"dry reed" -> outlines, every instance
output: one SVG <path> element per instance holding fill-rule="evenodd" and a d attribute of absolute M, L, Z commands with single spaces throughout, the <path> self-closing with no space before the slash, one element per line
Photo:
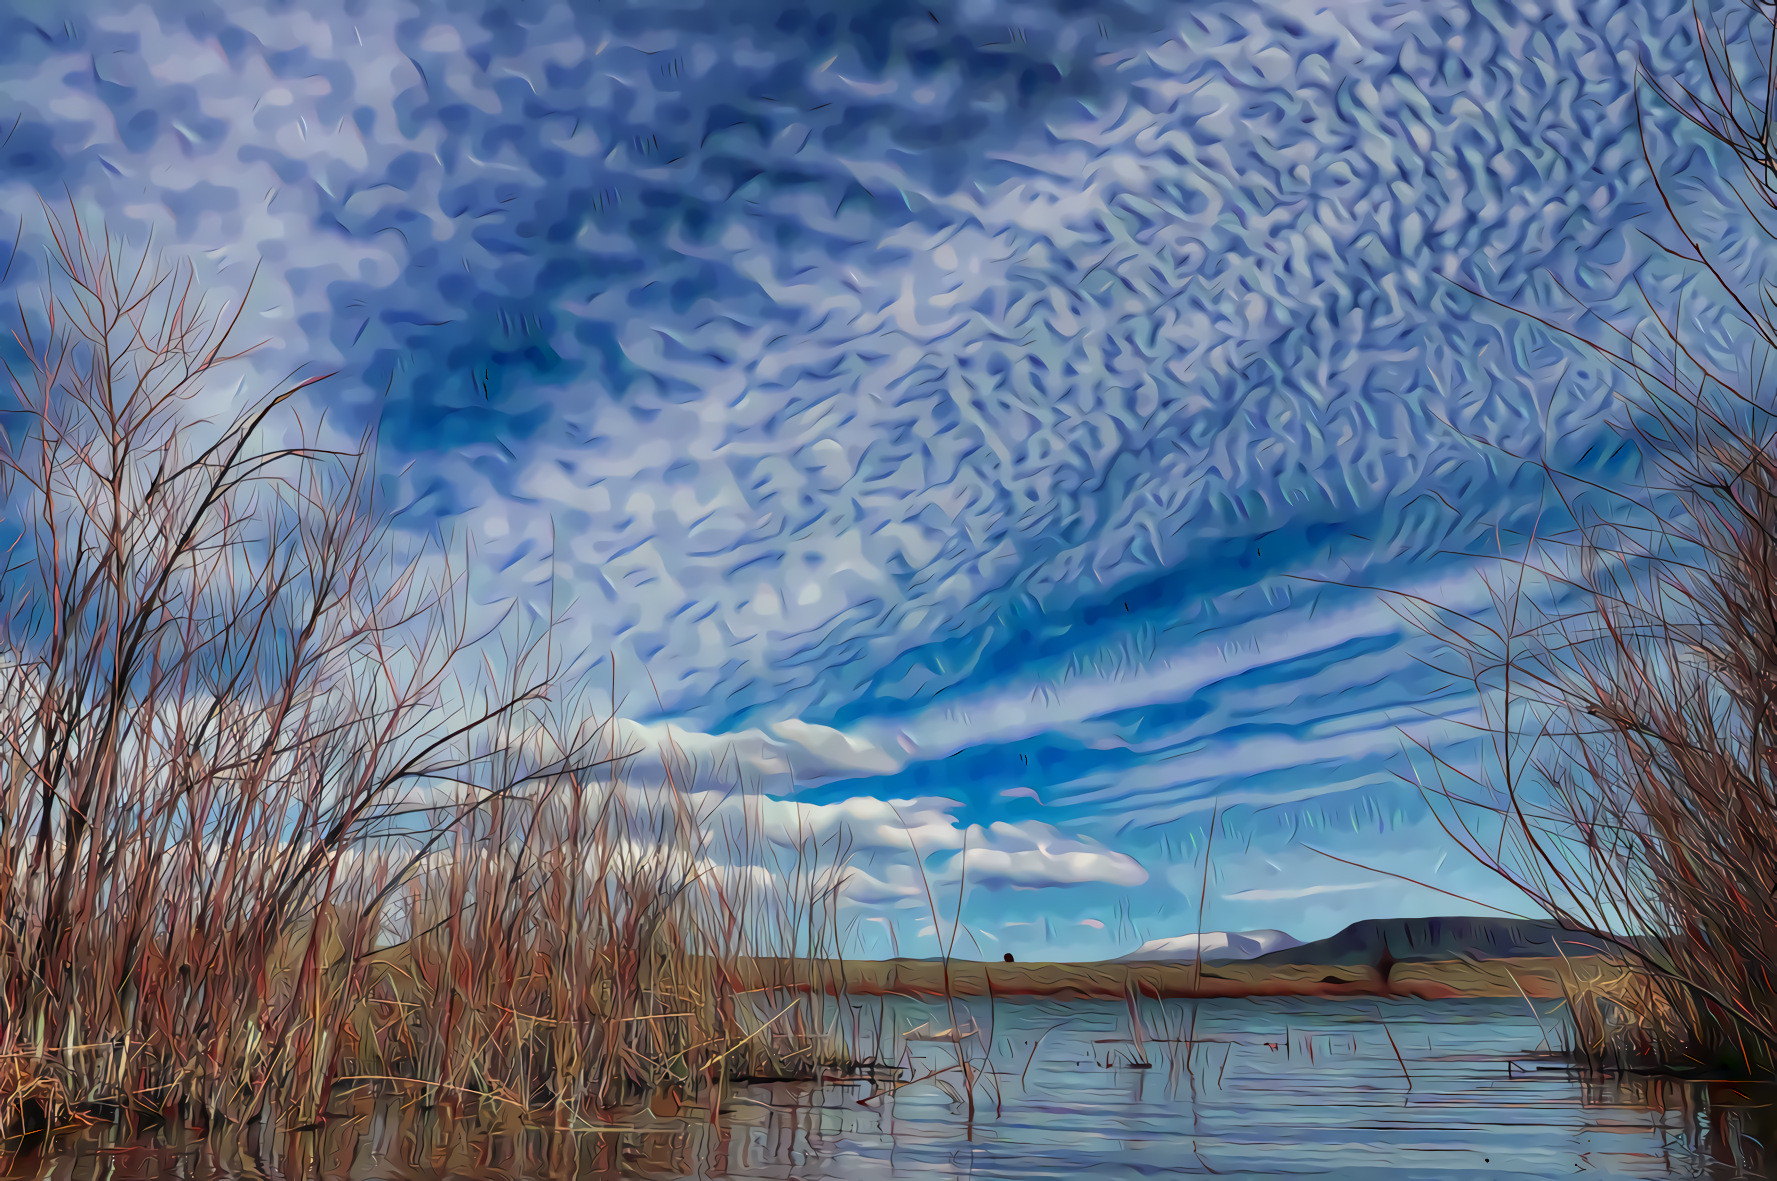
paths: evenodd
<path fill-rule="evenodd" d="M 670 749 L 642 783 L 609 718 L 598 724 L 556 683 L 563 666 L 548 634 L 476 626 L 458 558 L 400 559 L 369 488 L 368 443 L 328 448 L 296 418 L 298 381 L 232 415 L 202 413 L 250 350 L 232 343 L 243 311 L 212 309 L 191 269 L 170 268 L 69 216 L 47 212 L 52 270 L 39 306 L 19 306 L 1 463 L 9 559 L 0 589 L 0 1005 L 0 1133 L 56 1128 L 118 1112 L 173 1113 L 205 1121 L 315 1124 L 344 1083 L 401 1088 L 427 1104 L 492 1103 L 570 1123 L 654 1089 L 690 1098 L 747 1074 L 804 1075 L 844 1052 L 820 994 L 743 990 L 748 956 L 804 956 L 818 981 L 833 947 L 843 845 L 803 839 L 788 850 L 764 843 L 744 798 L 694 790 L 700 768 Z M 471 675 L 500 637 L 509 677 Z"/>
<path fill-rule="evenodd" d="M 1613 939 L 1618 961 L 1568 998 L 1579 1053 L 1609 1066 L 1769 1076 L 1777 1067 L 1777 650 L 1777 435 L 1766 369 L 1777 342 L 1777 302 L 1686 224 L 1694 204 L 1673 202 L 1651 156 L 1647 164 L 1670 218 L 1659 250 L 1716 292 L 1697 306 L 1649 306 L 1639 329 L 1589 337 L 1545 319 L 1545 325 L 1587 345 L 1622 373 L 1620 430 L 1640 451 L 1646 478 L 1639 487 L 1606 489 L 1543 464 L 1568 530 L 1501 547 L 1502 574 L 1489 580 L 1491 608 L 1477 614 L 1403 596 L 1403 610 L 1462 657 L 1461 673 L 1476 685 L 1491 752 L 1477 771 L 1424 750 L 1436 777 L 1425 780 L 1453 837 L 1567 926 Z M 1701 88 L 1650 76 L 1651 100 L 1740 159 L 1746 174 L 1728 179 L 1757 233 L 1777 206 L 1772 47 L 1777 41 L 1770 5 L 1737 8 L 1720 24 L 1697 18 Z M 1709 325 L 1731 322 L 1739 357 L 1728 359 Z"/>

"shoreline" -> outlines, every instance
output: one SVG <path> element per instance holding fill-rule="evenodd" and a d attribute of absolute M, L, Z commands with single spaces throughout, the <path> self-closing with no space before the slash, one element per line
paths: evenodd
<path fill-rule="evenodd" d="M 1590 957 L 1414 961 L 1394 963 L 1384 979 L 1373 965 L 1258 965 L 1236 962 L 1203 965 L 1131 962 L 1103 963 L 951 961 L 948 966 L 948 995 L 962 997 L 1077 999 L 1119 999 L 1137 995 L 1156 999 L 1290 996 L 1437 999 L 1526 997 L 1536 999 L 1561 999 L 1577 984 L 1576 970 L 1598 963 Z M 857 996 L 903 995 L 915 997 L 946 996 L 946 965 L 939 961 L 897 960 L 823 962 L 816 982 L 809 981 L 806 960 L 756 960 L 742 969 L 747 988 L 834 992 L 841 980 L 844 993 Z"/>

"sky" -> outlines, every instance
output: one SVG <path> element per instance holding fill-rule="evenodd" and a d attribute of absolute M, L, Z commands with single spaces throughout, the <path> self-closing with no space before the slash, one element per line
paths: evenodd
<path fill-rule="evenodd" d="M 1096 959 L 1196 929 L 1280 928 L 1306 940 L 1365 917 L 1474 912 L 1522 902 L 1457 849 L 1428 812 L 1403 750 L 1473 754 L 1474 695 L 1437 669 L 1378 587 L 1477 606 L 1488 547 L 1548 507 L 1539 461 L 1607 483 L 1632 478 L 1637 457 L 1609 425 L 1611 377 L 1596 358 L 1512 310 L 1623 312 L 1651 263 L 1642 230 L 1661 215 L 1636 131 L 1635 68 L 1688 61 L 1691 16 L 1677 0 L 1204 0 L 839 0 L 825 5 L 731 0 L 78 4 L 0 3 L 0 228 L 23 235 L 7 287 L 31 285 L 42 196 L 194 258 L 217 289 L 239 291 L 261 263 L 244 328 L 264 341 L 256 376 L 335 372 L 305 393 L 339 430 L 376 426 L 384 495 L 414 539 L 472 540 L 486 600 L 553 601 L 584 669 L 610 681 L 637 744 L 674 743 L 725 764 L 789 826 L 851 833 L 861 871 L 846 901 L 859 951 L 935 952 L 919 857 L 952 918 L 959 887 L 967 954 Z M 1651 155 L 1677 179 L 1720 166 L 1650 113 Z"/>

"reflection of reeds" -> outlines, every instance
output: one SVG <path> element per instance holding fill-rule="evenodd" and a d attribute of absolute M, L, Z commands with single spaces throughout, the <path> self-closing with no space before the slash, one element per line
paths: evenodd
<path fill-rule="evenodd" d="M 174 1124 L 141 1135 L 97 1127 L 57 1143 L 53 1157 L 30 1161 L 58 1181 L 100 1181 L 118 1168 L 118 1150 L 127 1152 L 133 1176 L 145 1169 L 163 1176 L 224 1176 L 241 1181 L 289 1181 L 300 1178 L 386 1178 L 392 1181 L 422 1181 L 444 1177 L 560 1179 L 640 1174 L 652 1176 L 725 1176 L 734 1138 L 731 1128 L 700 1119 L 661 1119 L 644 1113 L 577 1129 L 550 1128 L 483 1111 L 473 1113 L 420 1106 L 353 1094 L 335 1101 L 336 1118 L 313 1130 L 290 1132 L 255 1124 L 221 1126 L 205 1135 Z M 772 1124 L 807 1123 L 801 1112 L 769 1113 Z"/>
<path fill-rule="evenodd" d="M 401 1087 L 429 1103 L 487 1102 L 567 1120 L 653 1087 L 691 1093 L 745 1073 L 806 1074 L 837 1049 L 822 989 L 783 996 L 742 990 L 745 960 L 760 953 L 807 957 L 810 979 L 826 972 L 843 847 L 803 840 L 788 852 L 764 841 L 745 800 L 686 790 L 694 767 L 670 748 L 642 785 L 614 731 L 558 697 L 559 664 L 548 628 L 509 627 L 503 679 L 463 671 L 481 636 L 451 557 L 414 567 L 371 510 L 367 461 L 308 442 L 268 443 L 297 387 L 216 424 L 201 413 L 234 358 L 234 316 L 211 316 L 191 274 L 160 269 L 72 218 L 49 217 L 57 279 L 40 309 L 23 312 L 0 472 L 10 525 L 0 681 L 0 1131 L 53 1127 L 119 1110 L 305 1125 L 325 1120 L 342 1083 Z"/>

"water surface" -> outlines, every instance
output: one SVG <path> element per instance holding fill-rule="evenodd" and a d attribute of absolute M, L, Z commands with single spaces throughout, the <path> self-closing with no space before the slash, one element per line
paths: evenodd
<path fill-rule="evenodd" d="M 1769 1093 L 1749 1087 L 1581 1077 L 1548 1051 L 1559 1038 L 1558 1018 L 1509 1002 L 1269 999 L 1144 1002 L 1139 1037 L 1127 1003 L 1033 1001 L 930 1005 L 898 999 L 852 1003 L 846 1018 L 854 1036 L 898 1059 L 903 1080 L 952 1069 L 884 1095 L 881 1081 L 754 1085 L 739 1090 L 720 1113 L 640 1111 L 603 1130 L 560 1133 L 521 1132 L 380 1104 L 306 1134 L 194 1137 L 177 1127 L 123 1142 L 100 1131 L 13 1166 L 13 1176 L 121 1181 L 137 1178 L 386 1178 L 723 1177 L 858 1181 L 896 1177 L 1046 1178 L 1175 1176 L 1368 1178 L 1769 1177 L 1763 1147 L 1777 1131 Z M 963 1094 L 959 1047 L 977 1074 L 973 1119 Z M 961 1028 L 962 1042 L 920 1038 Z"/>

